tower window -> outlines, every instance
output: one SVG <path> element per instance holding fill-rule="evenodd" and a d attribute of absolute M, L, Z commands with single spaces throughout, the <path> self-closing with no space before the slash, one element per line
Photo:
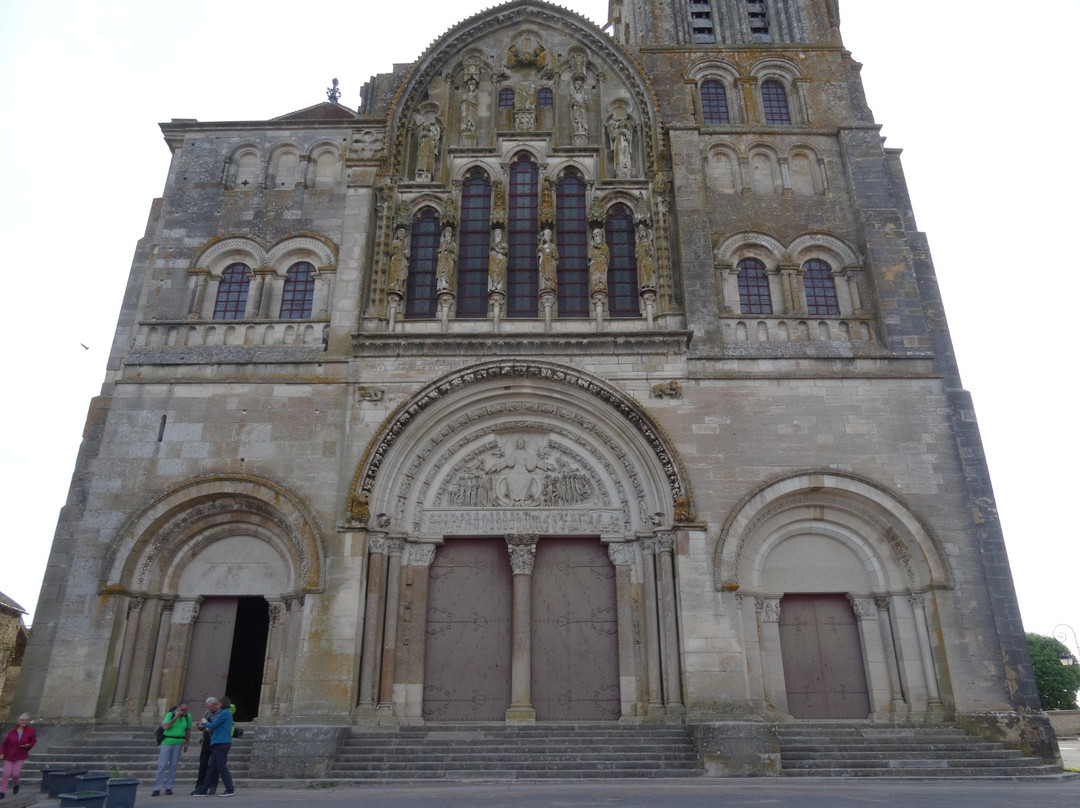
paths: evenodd
<path fill-rule="evenodd" d="M 438 215 L 433 208 L 425 208 L 414 218 L 410 248 L 410 263 L 407 287 L 406 317 L 413 318 L 433 317 L 437 311 L 435 273 L 438 257 L 438 247 L 440 236 L 440 224 Z"/>
<path fill-rule="evenodd" d="M 770 125 L 791 125 L 792 123 L 786 90 L 781 82 L 775 79 L 768 79 L 761 85 L 761 94 L 766 123 Z"/>
<path fill-rule="evenodd" d="M 514 104 L 514 89 L 505 87 L 500 89 L 498 97 L 498 106 L 502 108 L 510 107 L 512 108 Z"/>
<path fill-rule="evenodd" d="M 703 118 L 706 124 L 726 124 L 730 123 L 725 86 L 717 80 L 708 80 L 702 83 L 700 90 L 701 94 Z"/>
<path fill-rule="evenodd" d="M 636 317 L 640 315 L 637 277 L 635 228 L 632 214 L 627 206 L 619 204 L 613 207 L 609 213 L 606 222 L 606 240 L 610 255 L 608 277 L 608 309 L 611 317 Z"/>
<path fill-rule="evenodd" d="M 747 9 L 750 31 L 754 42 L 767 42 L 771 41 L 766 4 L 761 0 L 746 0 Z"/>
<path fill-rule="evenodd" d="M 773 310 L 769 285 L 765 270 L 765 265 L 758 259 L 749 258 L 741 261 L 737 264 L 738 280 L 738 286 L 741 312 L 745 314 L 771 314 Z"/>
<path fill-rule="evenodd" d="M 693 43 L 715 43 L 716 39 L 711 6 L 708 0 L 690 0 L 690 18 L 692 39 Z"/>
<path fill-rule="evenodd" d="M 280 315 L 281 319 L 301 319 L 310 317 L 312 311 L 314 291 L 314 266 L 308 262 L 298 262 L 288 269 L 283 289 Z"/>
<path fill-rule="evenodd" d="M 539 107 L 553 107 L 553 90 L 549 87 L 541 87 L 538 91 L 538 100 L 537 102 Z"/>
<path fill-rule="evenodd" d="M 486 172 L 474 168 L 463 183 L 461 198 L 461 219 L 457 292 L 457 316 L 464 318 L 482 318 L 486 316 L 490 233 L 491 186 Z"/>
<path fill-rule="evenodd" d="M 810 259 L 803 264 L 804 274 L 804 284 L 808 315 L 839 315 L 840 311 L 834 279 L 829 264 L 819 259 Z"/>
<path fill-rule="evenodd" d="M 509 193 L 508 227 L 507 312 L 509 317 L 535 317 L 538 309 L 537 231 L 538 199 L 538 166 L 526 157 L 521 157 L 511 166 Z"/>
<path fill-rule="evenodd" d="M 585 317 L 589 316 L 588 241 L 586 221 L 586 189 L 584 181 L 576 171 L 569 170 L 557 182 L 557 247 L 559 255 L 558 274 L 558 312 L 561 317 Z"/>
<path fill-rule="evenodd" d="M 242 263 L 234 263 L 227 267 L 222 274 L 218 289 L 213 316 L 214 320 L 230 320 L 243 319 L 245 315 L 249 286 L 250 268 Z"/>

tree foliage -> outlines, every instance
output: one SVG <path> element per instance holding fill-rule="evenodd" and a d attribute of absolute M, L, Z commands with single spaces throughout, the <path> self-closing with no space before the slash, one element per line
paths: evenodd
<path fill-rule="evenodd" d="M 1074 660 L 1076 664 L 1070 666 L 1062 664 L 1062 657 L 1073 657 L 1067 646 L 1052 637 L 1031 633 L 1025 634 L 1033 666 L 1042 709 L 1047 710 L 1077 710 L 1077 691 L 1080 687 L 1080 660 Z"/>

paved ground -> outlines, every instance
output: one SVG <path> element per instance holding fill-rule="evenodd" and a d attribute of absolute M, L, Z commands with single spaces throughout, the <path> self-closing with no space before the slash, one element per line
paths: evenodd
<path fill-rule="evenodd" d="M 223 804 L 220 797 L 197 798 L 182 796 L 152 798 L 141 788 L 136 808 L 172 808 L 226 805 L 230 808 L 287 808 L 310 805 L 319 808 L 532 808 L 750 808 L 786 806 L 805 808 L 1008 808 L 1080 806 L 1080 779 L 1074 776 L 1067 779 L 1045 779 L 1033 782 L 955 779 L 850 781 L 821 779 L 711 779 L 569 783 L 449 784 L 441 786 L 407 786 L 348 788 L 276 789 L 239 788 L 236 796 Z M 42 808 L 59 805 L 56 799 L 37 803 Z"/>

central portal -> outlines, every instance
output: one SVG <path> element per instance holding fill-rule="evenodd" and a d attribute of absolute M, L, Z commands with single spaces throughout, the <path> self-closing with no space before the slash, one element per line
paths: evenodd
<path fill-rule="evenodd" d="M 536 559 L 530 579 L 531 603 L 531 691 L 537 720 L 554 721 L 617 720 L 622 712 L 619 687 L 615 570 L 600 539 L 541 538 L 536 545 Z M 429 572 L 423 714 L 426 721 L 503 721 L 511 701 L 513 579 L 507 544 L 501 539 L 452 539 L 439 547 Z"/>

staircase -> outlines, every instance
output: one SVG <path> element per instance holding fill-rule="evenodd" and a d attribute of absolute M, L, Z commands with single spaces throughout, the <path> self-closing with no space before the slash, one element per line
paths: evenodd
<path fill-rule="evenodd" d="M 338 782 L 358 781 L 475 780 L 697 777 L 703 773 L 688 730 L 682 725 L 628 726 L 613 724 L 540 724 L 523 726 L 451 724 L 401 728 L 393 732 L 356 731 L 347 739 L 328 768 L 325 778 Z"/>
<path fill-rule="evenodd" d="M 959 728 L 943 726 L 925 727 L 882 727 L 863 724 L 804 723 L 777 726 L 781 755 L 781 775 L 791 777 L 1031 777 L 1063 773 L 1060 767 L 1044 764 L 1041 759 L 1023 756 L 1022 752 L 965 733 Z"/>
<path fill-rule="evenodd" d="M 154 727 L 126 728 L 96 727 L 71 740 L 50 745 L 45 751 L 32 756 L 24 766 L 23 777 L 38 780 L 44 769 L 83 769 L 93 772 L 113 772 L 118 769 L 122 778 L 136 778 L 151 787 L 156 776 L 159 747 L 154 742 Z M 177 793 L 186 793 L 194 788 L 198 767 L 200 743 L 198 733 L 192 733 L 192 740 L 187 753 L 181 756 L 175 787 Z M 251 758 L 251 738 L 234 739 L 228 762 L 229 768 L 235 778 L 246 778 Z"/>

